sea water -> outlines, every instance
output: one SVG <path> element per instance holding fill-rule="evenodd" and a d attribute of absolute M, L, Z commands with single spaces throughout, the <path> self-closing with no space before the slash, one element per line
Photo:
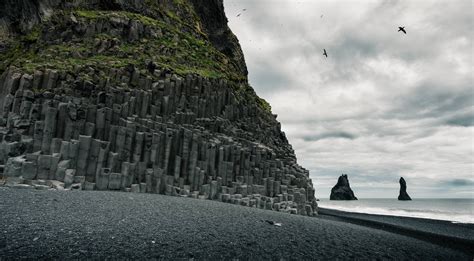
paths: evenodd
<path fill-rule="evenodd" d="M 466 199 L 414 199 L 411 201 L 400 201 L 396 199 L 362 199 L 350 201 L 332 201 L 328 199 L 321 199 L 318 203 L 319 207 L 350 212 L 385 215 L 411 217 L 432 219 L 449 221 L 457 223 L 474 223 L 474 198 L 468 198 Z"/>

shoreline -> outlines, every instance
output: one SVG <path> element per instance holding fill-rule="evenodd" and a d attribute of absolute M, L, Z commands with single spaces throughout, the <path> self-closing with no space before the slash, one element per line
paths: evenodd
<path fill-rule="evenodd" d="M 174 197 L 153 194 L 100 191 L 54 191 L 24 190 L 0 187 L 0 211 L 2 218 L 0 225 L 0 259 L 107 259 L 168 259 L 227 260 L 231 259 L 254 260 L 332 260 L 336 259 L 431 260 L 472 260 L 473 255 L 447 245 L 441 246 L 425 240 L 360 224 L 355 224 L 327 214 L 324 210 L 317 218 L 240 206 L 213 201 Z M 269 220 L 282 225 L 273 225 Z"/>
<path fill-rule="evenodd" d="M 356 205 L 343 205 L 339 204 L 333 205 L 334 202 L 326 198 L 320 200 L 318 204 L 320 208 L 340 211 L 345 212 L 376 215 L 415 218 L 430 220 L 447 221 L 454 223 L 469 224 L 474 224 L 473 215 L 467 212 L 463 213 L 457 213 L 453 216 L 451 212 L 447 209 L 440 211 L 428 209 L 420 209 L 415 206 L 409 206 L 413 203 L 422 203 L 426 201 L 429 205 L 434 200 L 441 202 L 445 201 L 447 203 L 452 200 L 461 201 L 465 208 L 470 209 L 474 203 L 473 199 L 469 198 L 417 198 L 412 201 L 401 201 L 391 198 L 363 198 L 356 201 Z M 395 203 L 394 208 L 396 209 L 388 208 L 388 209 L 381 205 L 382 201 L 387 201 L 386 203 L 390 204 Z M 358 202 L 368 202 L 369 205 L 357 205 Z M 374 203 L 379 205 L 370 205 Z M 399 203 L 405 203 L 408 205 L 401 204 Z"/>
<path fill-rule="evenodd" d="M 442 219 L 426 217 L 413 216 L 405 215 L 392 214 L 382 213 L 373 213 L 358 211 L 353 211 L 334 208 L 322 207 L 319 206 L 318 209 L 320 210 L 333 212 L 338 212 L 357 215 L 357 214 L 364 215 L 373 216 L 377 216 L 389 218 L 391 217 L 396 218 L 403 218 L 417 220 L 421 220 L 429 222 L 437 222 L 448 223 L 467 227 L 468 228 L 473 228 L 474 230 L 474 222 L 465 222 L 453 220 Z"/>
<path fill-rule="evenodd" d="M 448 247 L 459 250 L 474 256 L 474 224 L 468 223 L 454 223 L 450 221 L 423 218 L 374 214 L 344 211 L 325 208 L 319 208 L 318 212 L 320 217 L 325 219 L 337 221 L 347 222 L 358 225 L 365 226 L 415 238 L 435 244 Z"/>

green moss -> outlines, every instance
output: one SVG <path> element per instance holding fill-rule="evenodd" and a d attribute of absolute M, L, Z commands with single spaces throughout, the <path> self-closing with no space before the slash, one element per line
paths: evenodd
<path fill-rule="evenodd" d="M 185 33 L 172 26 L 159 20 L 138 14 L 123 11 L 117 12 L 90 11 L 82 18 L 91 19 L 97 19 L 97 17 L 108 19 L 112 17 L 119 17 L 131 19 L 141 22 L 145 25 L 159 29 L 163 32 L 164 36 L 157 39 L 143 39 L 139 42 L 129 43 L 122 43 L 118 48 L 118 52 L 125 56 L 129 56 L 139 54 L 135 59 L 135 64 L 143 63 L 151 58 L 156 62 L 174 71 L 179 74 L 192 73 L 197 73 L 206 77 L 225 77 L 239 80 L 244 79 L 236 74 L 227 66 L 228 60 L 226 56 L 219 52 L 207 41 L 189 33 Z M 175 54 L 166 56 L 156 54 L 161 47 L 166 47 Z M 98 38 L 107 39 L 107 35 L 98 35 Z"/>
<path fill-rule="evenodd" d="M 91 76 L 86 73 L 81 73 L 82 69 L 90 67 L 101 73 L 100 77 L 105 78 L 105 72 L 112 68 L 122 68 L 132 64 L 145 73 L 148 61 L 154 61 L 160 68 L 169 70 L 179 75 L 196 74 L 209 78 L 226 78 L 235 83 L 235 91 L 237 99 L 255 102 L 261 109 L 271 113 L 271 106 L 263 99 L 259 98 L 248 84 L 237 84 L 246 80 L 245 76 L 240 74 L 228 57 L 214 48 L 205 35 L 201 32 L 199 20 L 191 6 L 184 0 L 173 0 L 174 8 L 164 8 L 159 6 L 158 1 L 145 0 L 152 3 L 156 8 L 160 7 L 161 13 L 169 12 L 163 16 L 173 19 L 173 23 L 162 19 L 124 11 L 100 11 L 82 10 L 62 11 L 54 15 L 52 20 L 45 22 L 42 27 L 35 27 L 27 34 L 18 38 L 8 45 L 7 51 L 0 53 L 0 74 L 10 66 L 13 65 L 28 73 L 32 73 L 36 70 L 48 68 L 80 75 L 84 80 Z M 105 32 L 87 36 L 77 35 L 56 41 L 47 42 L 48 37 L 43 37 L 42 32 L 51 34 L 51 28 L 59 32 L 71 32 L 70 24 L 65 23 L 73 12 L 79 22 L 84 25 L 114 18 L 132 19 L 157 32 L 161 32 L 159 37 L 148 35 L 136 41 L 130 41 L 122 35 Z M 98 52 L 102 41 L 113 41 L 114 47 Z M 186 13 L 187 18 L 173 9 Z M 161 51 L 166 48 L 166 52 Z"/>
<path fill-rule="evenodd" d="M 31 72 L 39 68 L 47 68 L 70 71 L 77 67 L 86 66 L 97 68 L 123 67 L 132 64 L 143 70 L 150 59 L 160 66 L 181 75 L 192 73 L 211 78 L 225 78 L 238 81 L 244 80 L 245 76 L 240 75 L 232 66 L 227 57 L 215 49 L 203 35 L 194 28 L 192 29 L 182 23 L 168 23 L 160 19 L 124 11 L 74 10 L 73 13 L 80 23 L 87 24 L 100 19 L 108 20 L 114 18 L 132 19 L 162 34 L 159 38 L 150 36 L 131 42 L 119 35 L 111 35 L 106 32 L 83 38 L 78 38 L 67 41 L 63 41 L 58 44 L 50 44 L 41 42 L 41 28 L 35 28 L 18 43 L 5 54 L 0 54 L 0 72 L 11 64 Z M 68 25 L 62 22 L 68 20 L 71 11 L 64 11 L 55 15 L 53 24 L 44 24 L 48 28 L 55 28 L 59 31 L 69 31 Z M 112 40 L 119 44 L 110 49 L 98 54 L 98 42 Z M 192 9 L 185 1 L 175 0 L 174 5 L 178 6 L 183 5 L 180 10 L 187 10 L 186 14 L 195 15 L 194 11 L 185 9 Z M 163 48 L 167 48 L 167 53 L 159 52 Z M 156 1 L 151 1 L 155 7 L 159 5 Z M 193 18 L 199 25 L 198 18 Z M 38 50 L 36 54 L 33 50 Z"/>
<path fill-rule="evenodd" d="M 257 101 L 257 104 L 265 111 L 271 113 L 271 106 L 265 99 L 258 97 L 256 97 Z"/>
<path fill-rule="evenodd" d="M 21 41 L 25 42 L 26 43 L 34 43 L 39 40 L 39 39 L 41 35 L 41 27 L 39 26 L 35 26 L 28 34 L 22 37 L 21 36 Z"/>
<path fill-rule="evenodd" d="M 28 47 L 34 44 L 40 39 L 41 33 L 41 27 L 36 26 L 27 34 L 19 37 L 15 39 L 11 39 L 7 42 L 7 46 L 6 51 L 0 52 L 0 74 L 4 72 L 7 68 L 17 60 L 21 58 L 24 59 L 31 59 L 34 55 L 33 51 Z"/>
<path fill-rule="evenodd" d="M 137 20 L 141 22 L 145 25 L 149 25 L 154 26 L 164 25 L 164 24 L 157 20 L 140 14 L 123 11 L 107 11 L 87 10 L 78 10 L 74 13 L 80 18 L 84 18 L 92 20 L 103 19 L 108 19 L 113 17 L 120 18 L 126 18 L 134 20 Z"/>
<path fill-rule="evenodd" d="M 7 50 L 7 51 L 0 53 L 0 74 L 2 74 L 7 68 L 11 63 L 21 56 L 22 50 L 22 49 L 19 44 L 14 44 L 14 46 L 9 47 Z"/>
<path fill-rule="evenodd" d="M 174 4 L 178 6 L 187 6 L 187 2 L 186 2 L 182 0 L 173 0 Z"/>
<path fill-rule="evenodd" d="M 80 10 L 76 11 L 76 13 L 78 16 L 90 19 L 97 19 L 101 17 L 101 13 L 100 11 L 84 10 Z"/>

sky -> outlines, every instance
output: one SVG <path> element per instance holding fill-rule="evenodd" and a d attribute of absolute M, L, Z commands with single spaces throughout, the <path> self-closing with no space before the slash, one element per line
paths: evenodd
<path fill-rule="evenodd" d="M 298 163 L 310 171 L 317 198 L 327 198 L 341 173 L 348 174 L 352 189 L 358 198 L 397 198 L 399 190 L 399 179 L 402 175 L 407 182 L 408 192 L 412 198 L 474 198 L 474 115 L 473 62 L 473 0 L 370 1 L 338 0 L 224 0 L 229 26 L 238 38 L 244 53 L 249 72 L 249 82 L 259 95 L 270 103 L 297 155 Z M 399 26 L 404 26 L 407 33 L 397 32 Z M 328 58 L 322 55 L 323 49 L 327 50 Z"/>

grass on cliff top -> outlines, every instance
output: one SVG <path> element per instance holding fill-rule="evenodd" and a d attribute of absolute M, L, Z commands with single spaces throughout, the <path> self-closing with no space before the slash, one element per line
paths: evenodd
<path fill-rule="evenodd" d="M 154 62 L 162 69 L 166 69 L 183 76 L 187 74 L 196 74 L 209 78 L 224 78 L 239 82 L 245 80 L 245 76 L 239 74 L 227 57 L 212 46 L 200 30 L 198 21 L 193 27 L 188 24 L 182 25 L 183 21 L 176 15 L 174 22 L 167 22 L 140 14 L 122 11 L 73 10 L 75 11 L 63 11 L 53 16 L 52 20 L 33 28 L 28 34 L 16 39 L 11 44 L 7 52 L 0 53 L 0 75 L 7 67 L 12 65 L 29 73 L 46 68 L 74 73 L 76 69 L 90 67 L 100 71 L 112 68 L 122 68 L 129 65 L 134 65 L 142 71 L 146 73 L 146 65 L 150 60 Z M 72 39 L 49 42 L 44 40 L 43 34 L 55 26 L 65 30 L 70 30 L 66 22 L 72 13 L 82 25 L 86 25 L 102 20 L 107 20 L 118 18 L 137 21 L 145 26 L 161 32 L 161 37 L 146 37 L 133 41 L 129 41 L 123 37 L 102 32 L 88 37 L 76 37 Z M 114 47 L 100 52 L 97 46 L 103 41 L 113 41 L 117 43 Z M 267 102 L 254 94 L 257 104 L 263 109 L 270 112 L 271 108 Z M 176 4 L 188 5 L 181 0 L 175 0 Z"/>
<path fill-rule="evenodd" d="M 41 40 L 42 27 L 36 28 L 13 44 L 8 52 L 0 54 L 1 65 L 0 70 L 5 70 L 7 66 L 13 65 L 31 72 L 36 69 L 46 68 L 62 70 L 71 70 L 77 66 L 110 67 L 121 67 L 130 64 L 143 68 L 151 60 L 162 67 L 182 75 L 193 73 L 210 78 L 225 78 L 238 81 L 243 80 L 244 76 L 238 74 L 226 56 L 215 49 L 205 38 L 201 37 L 199 32 L 194 34 L 165 22 L 139 14 L 122 11 L 104 11 L 78 10 L 73 12 L 81 23 L 89 24 L 99 19 L 107 20 L 114 18 L 119 18 L 137 21 L 145 26 L 161 32 L 163 36 L 157 37 L 147 37 L 131 42 L 116 36 L 104 33 L 70 41 L 64 41 L 53 44 L 47 43 Z M 111 49 L 98 54 L 96 45 L 100 41 L 114 40 L 118 41 L 118 45 Z M 61 17 L 56 17 L 55 22 L 61 21 Z M 63 18 L 67 19 L 68 14 L 63 14 Z M 44 25 L 47 29 L 48 24 Z"/>

